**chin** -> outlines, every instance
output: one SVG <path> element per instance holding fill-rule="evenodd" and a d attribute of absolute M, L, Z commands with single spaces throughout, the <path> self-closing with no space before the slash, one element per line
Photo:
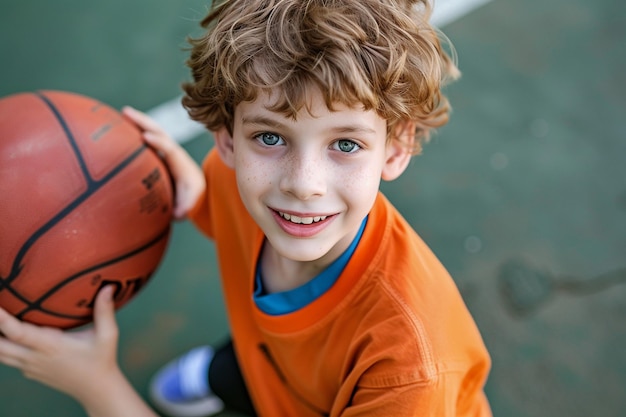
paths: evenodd
<path fill-rule="evenodd" d="M 329 253 L 332 247 L 322 248 L 324 247 L 312 247 L 311 242 L 298 242 L 294 244 L 293 242 L 281 242 L 279 246 L 272 244 L 273 249 L 282 257 L 295 262 L 312 262 L 317 261 Z M 303 244 L 299 244 L 297 243 L 305 243 Z"/>

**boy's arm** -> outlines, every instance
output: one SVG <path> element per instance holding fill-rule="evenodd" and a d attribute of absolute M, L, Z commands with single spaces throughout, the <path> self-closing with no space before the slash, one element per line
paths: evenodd
<path fill-rule="evenodd" d="M 193 222 L 196 227 L 208 237 L 212 239 L 211 227 L 210 223 L 208 201 L 206 197 L 207 189 L 207 180 L 205 173 L 208 169 L 211 153 L 204 159 L 204 172 L 182 146 L 177 143 L 152 119 L 148 115 L 130 107 L 125 107 L 122 111 L 124 115 L 139 127 L 143 132 L 144 141 L 159 153 L 166 164 L 175 182 L 175 198 L 174 217 L 178 219 L 187 218 Z"/>
<path fill-rule="evenodd" d="M 83 406 L 90 417 L 157 417 L 157 414 L 147 405 L 130 384 L 126 378 L 120 373 L 118 378 L 111 379 L 107 385 L 102 385 L 100 391 L 106 390 L 107 395 L 96 395 L 82 401 Z"/>
<path fill-rule="evenodd" d="M 199 199 L 205 192 L 206 184 L 204 174 L 198 165 L 185 150 L 177 143 L 152 119 L 148 115 L 130 107 L 124 107 L 122 111 L 124 115 L 138 126 L 143 132 L 143 139 L 160 154 L 166 164 L 175 182 L 175 196 L 174 217 L 180 219 L 186 217 L 190 210 L 197 204 Z"/>
<path fill-rule="evenodd" d="M 38 381 L 71 396 L 81 403 L 91 417 L 155 417 L 156 415 L 136 393 L 118 367 L 116 354 L 117 348 L 118 332 L 112 298 L 112 287 L 107 287 L 98 294 L 94 310 L 94 324 L 92 328 L 76 332 L 65 332 L 55 328 L 41 327 L 20 321 L 0 308 L 0 333 L 5 336 L 0 338 L 0 362 L 18 369 L 28 378 Z"/>

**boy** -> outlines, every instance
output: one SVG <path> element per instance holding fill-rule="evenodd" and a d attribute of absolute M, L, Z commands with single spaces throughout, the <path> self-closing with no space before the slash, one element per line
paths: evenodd
<path fill-rule="evenodd" d="M 193 350 L 157 373 L 150 392 L 156 405 L 171 415 L 198 416 L 218 413 L 225 404 L 261 416 L 491 416 L 483 387 L 491 363 L 478 331 L 449 275 L 423 242 L 379 191 L 380 180 L 392 180 L 400 176 L 430 130 L 447 123 L 448 105 L 440 90 L 446 78 L 455 75 L 455 67 L 442 49 L 435 30 L 428 25 L 429 5 L 419 0 L 228 0 L 217 3 L 203 23 L 208 32 L 192 42 L 189 64 L 194 80 L 184 85 L 184 104 L 191 116 L 213 132 L 215 147 L 206 158 L 201 172 L 188 155 L 145 115 L 128 108 L 124 113 L 144 129 L 146 141 L 162 153 L 177 183 L 177 216 L 189 216 L 206 235 L 215 240 L 233 341 L 216 350 L 206 346 Z M 96 298 L 94 331 L 75 335 L 27 325 L 0 311 L 0 329 L 8 338 L 0 342 L 0 361 L 22 369 L 25 374 L 76 397 L 91 416 L 154 415 L 120 373 L 115 358 L 117 332 L 108 288 Z"/>

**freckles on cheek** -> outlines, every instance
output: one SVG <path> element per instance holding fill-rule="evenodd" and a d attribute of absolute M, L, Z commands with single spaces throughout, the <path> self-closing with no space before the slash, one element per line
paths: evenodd
<path fill-rule="evenodd" d="M 378 194 L 380 182 L 380 179 L 373 170 L 364 169 L 353 171 L 337 178 L 336 183 L 338 188 L 335 188 L 342 196 L 353 211 L 360 213 L 359 215 L 363 215 L 371 209 Z"/>
<path fill-rule="evenodd" d="M 378 189 L 380 179 L 373 170 L 366 168 L 348 172 L 337 179 L 344 183 L 345 188 L 361 192 L 363 192 L 371 188 L 375 188 Z"/>
<path fill-rule="evenodd" d="M 241 159 L 237 166 L 237 175 L 241 181 L 250 184 L 272 184 L 272 179 L 271 170 L 271 165 L 252 159 Z"/>

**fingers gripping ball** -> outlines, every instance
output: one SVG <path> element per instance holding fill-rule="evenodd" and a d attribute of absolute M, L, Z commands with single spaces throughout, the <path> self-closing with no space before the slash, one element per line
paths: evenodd
<path fill-rule="evenodd" d="M 20 93 L 0 99 L 0 305 L 18 318 L 36 324 L 65 328 L 75 327 L 91 321 L 95 297 L 99 289 L 109 284 L 115 287 L 114 304 L 119 308 L 130 300 L 155 272 L 164 254 L 169 238 L 173 204 L 172 187 L 166 168 L 156 154 L 142 142 L 140 130 L 115 110 L 91 98 L 60 91 L 44 91 L 36 93 Z"/>

